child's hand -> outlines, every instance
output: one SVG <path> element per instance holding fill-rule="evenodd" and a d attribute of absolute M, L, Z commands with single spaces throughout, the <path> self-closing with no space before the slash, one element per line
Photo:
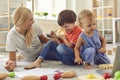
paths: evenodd
<path fill-rule="evenodd" d="M 57 36 L 62 39 L 66 39 L 66 38 L 64 34 L 61 34 Z"/>
<path fill-rule="evenodd" d="M 77 58 L 73 61 L 78 64 L 82 64 L 83 63 L 81 58 L 79 58 L 81 57 Z"/>
<path fill-rule="evenodd" d="M 100 48 L 98 52 L 103 53 L 107 52 L 106 51 L 106 49 L 104 48 Z"/>
<path fill-rule="evenodd" d="M 53 31 L 51 31 L 50 34 L 51 37 L 56 38 L 57 38 L 56 33 Z"/>

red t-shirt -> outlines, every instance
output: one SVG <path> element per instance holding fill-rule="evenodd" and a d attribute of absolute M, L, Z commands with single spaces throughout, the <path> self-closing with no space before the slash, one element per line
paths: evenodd
<path fill-rule="evenodd" d="M 65 32 L 65 35 L 68 41 L 73 44 L 76 44 L 79 34 L 81 34 L 82 30 L 79 26 L 75 26 L 71 32 L 69 33 Z"/>

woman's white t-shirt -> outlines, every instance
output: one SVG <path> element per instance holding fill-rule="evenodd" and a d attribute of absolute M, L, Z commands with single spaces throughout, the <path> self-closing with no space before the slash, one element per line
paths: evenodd
<path fill-rule="evenodd" d="M 34 23 L 32 27 L 34 31 L 34 37 L 33 38 L 31 47 L 26 47 L 25 38 L 26 37 L 20 34 L 20 33 L 16 31 L 15 26 L 10 30 L 7 36 L 6 45 L 6 51 L 16 51 L 22 54 L 25 60 L 30 61 L 36 60 L 35 59 L 38 55 L 39 54 L 41 49 L 43 46 L 41 42 L 40 41 L 39 37 L 42 33 L 42 31 L 39 26 L 38 24 Z"/>

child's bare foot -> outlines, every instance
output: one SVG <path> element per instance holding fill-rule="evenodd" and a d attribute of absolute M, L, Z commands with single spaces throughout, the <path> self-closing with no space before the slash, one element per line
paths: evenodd
<path fill-rule="evenodd" d="M 24 69 L 29 69 L 36 68 L 40 68 L 41 66 L 41 59 L 39 57 L 36 61 L 31 64 L 24 67 Z"/>
<path fill-rule="evenodd" d="M 92 69 L 93 68 L 91 64 L 89 63 L 85 63 L 84 66 L 85 69 Z"/>
<path fill-rule="evenodd" d="M 36 68 L 40 68 L 41 66 L 41 65 L 36 63 L 32 63 L 32 64 L 25 66 L 24 69 L 29 69 Z"/>

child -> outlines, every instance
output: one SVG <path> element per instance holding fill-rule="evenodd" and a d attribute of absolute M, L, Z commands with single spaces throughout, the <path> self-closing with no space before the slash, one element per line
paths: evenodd
<path fill-rule="evenodd" d="M 98 31 L 96 28 L 95 18 L 92 12 L 88 10 L 84 10 L 82 11 L 81 11 L 78 17 L 79 22 L 82 27 L 84 30 L 85 31 L 81 33 L 76 44 L 75 49 L 74 47 L 75 55 L 75 63 L 79 63 L 77 64 L 83 63 L 83 61 L 85 62 L 84 67 L 87 69 L 91 69 L 93 64 L 98 64 L 96 65 L 103 64 L 109 64 L 110 62 L 108 58 L 105 53 L 106 51 L 106 42 L 104 38 Z"/>
<path fill-rule="evenodd" d="M 54 38 L 55 38 L 55 41 L 48 41 L 48 43 L 46 43 L 45 47 L 44 47 L 36 61 L 34 63 L 27 66 L 25 68 L 29 69 L 30 68 L 40 67 L 41 62 L 46 59 L 47 59 L 48 54 L 50 56 L 52 57 L 51 58 L 55 57 L 60 60 L 63 64 L 69 65 L 73 65 L 75 64 L 74 61 L 74 53 L 73 49 L 77 41 L 77 39 L 80 33 L 82 32 L 81 28 L 75 25 L 76 18 L 76 14 L 71 10 L 64 10 L 60 12 L 58 16 L 58 20 L 57 21 L 59 25 L 63 28 L 64 32 L 64 34 L 60 35 L 57 37 L 55 33 L 54 32 L 52 33 Z M 63 43 L 60 42 L 58 38 L 59 38 L 61 39 Z M 54 56 L 52 56 L 51 55 L 50 52 L 52 52 Z"/>

